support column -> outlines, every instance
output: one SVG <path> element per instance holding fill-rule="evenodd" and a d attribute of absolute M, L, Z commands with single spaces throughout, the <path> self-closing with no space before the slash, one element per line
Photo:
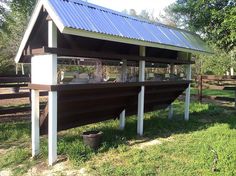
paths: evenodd
<path fill-rule="evenodd" d="M 39 120 L 40 115 L 39 104 L 39 91 L 37 90 L 32 90 L 31 93 L 31 101 L 32 105 L 31 112 L 31 127 L 32 145 L 32 156 L 33 158 L 37 156 L 39 154 L 40 150 L 40 137 Z"/>
<path fill-rule="evenodd" d="M 24 64 L 21 64 L 21 69 L 22 75 L 25 75 L 24 66 Z"/>
<path fill-rule="evenodd" d="M 190 83 L 188 87 L 186 90 L 185 105 L 185 114 L 184 118 L 187 122 L 189 119 L 189 113 L 190 99 Z M 191 80 L 191 66 L 190 64 L 186 66 L 186 78 L 187 80 Z"/>
<path fill-rule="evenodd" d="M 126 113 L 125 109 L 121 112 L 120 116 L 119 121 L 120 119 L 120 127 L 119 125 L 120 130 L 124 130 L 125 126 L 125 111 Z"/>
<path fill-rule="evenodd" d="M 138 135 L 142 136 L 143 134 L 143 127 L 144 111 L 144 95 L 145 87 L 143 86 L 141 86 L 141 89 L 138 96 L 138 109 L 137 126 L 137 131 Z M 140 60 L 139 63 L 139 82 L 144 82 L 145 80 L 145 60 Z M 145 56 L 146 52 L 146 51 L 144 46 L 140 46 L 140 56 Z"/>
<path fill-rule="evenodd" d="M 170 104 L 168 108 L 169 108 L 168 117 L 169 120 L 173 118 L 173 104 Z M 171 73 L 172 75 L 175 71 L 175 67 L 172 63 L 170 66 L 170 79 L 171 77 Z"/>
<path fill-rule="evenodd" d="M 123 83 L 127 81 L 127 60 L 123 59 L 125 60 L 122 60 L 123 64 L 122 63 L 122 68 L 121 79 Z M 120 116 L 119 121 L 120 119 L 120 127 L 119 125 L 120 130 L 124 130 L 125 126 L 125 109 L 121 112 Z"/>
<path fill-rule="evenodd" d="M 57 92 L 55 91 L 50 91 L 48 97 L 49 112 L 48 117 L 48 157 L 49 165 L 53 165 L 57 160 Z M 48 21 L 48 46 L 51 47 L 57 47 L 57 29 L 53 21 Z M 57 83 L 57 55 L 53 54 L 48 56 L 48 59 L 51 67 L 50 70 L 51 81 L 50 82 L 51 85 L 56 85 Z"/>
<path fill-rule="evenodd" d="M 49 116 L 48 123 L 48 157 L 49 165 L 53 165 L 57 160 L 57 92 L 52 92 L 50 91 L 48 95 L 48 106 L 49 104 L 48 113 L 49 111 L 48 118 Z"/>

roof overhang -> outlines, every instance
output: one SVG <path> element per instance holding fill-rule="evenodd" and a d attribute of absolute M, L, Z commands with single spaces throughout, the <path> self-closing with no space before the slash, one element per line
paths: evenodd
<path fill-rule="evenodd" d="M 65 34 L 80 36 L 97 39 L 106 40 L 110 41 L 123 43 L 149 47 L 165 49 L 170 50 L 185 52 L 189 53 L 204 54 L 213 54 L 212 52 L 208 52 L 197 50 L 190 49 L 182 47 L 180 47 L 169 45 L 162 44 L 150 42 L 134 39 L 127 38 L 116 36 L 98 33 L 91 32 L 83 30 L 65 27 L 61 32 Z"/>

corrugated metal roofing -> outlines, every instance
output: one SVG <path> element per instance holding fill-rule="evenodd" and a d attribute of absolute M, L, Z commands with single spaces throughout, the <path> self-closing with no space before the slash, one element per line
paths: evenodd
<path fill-rule="evenodd" d="M 183 30 L 170 27 L 157 23 L 151 23 L 147 21 L 130 16 L 105 8 L 79 0 L 49 0 L 50 3 L 55 12 L 58 16 L 65 27 L 69 28 L 78 29 L 95 33 L 108 35 L 137 40 L 165 45 L 173 46 L 197 51 L 206 52 L 211 52 L 204 42 L 195 34 Z"/>

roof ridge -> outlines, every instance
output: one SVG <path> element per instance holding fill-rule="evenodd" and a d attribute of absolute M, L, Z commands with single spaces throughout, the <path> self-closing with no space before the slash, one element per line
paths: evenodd
<path fill-rule="evenodd" d="M 144 22 L 146 23 L 155 25 L 165 27 L 167 28 L 176 30 L 186 32 L 191 34 L 194 35 L 199 36 L 196 33 L 189 31 L 188 30 L 175 27 L 171 26 L 158 22 L 151 21 L 144 19 L 143 19 L 140 17 L 135 17 L 121 12 L 117 11 L 104 7 L 88 2 L 80 0 L 62 0 L 64 1 L 68 1 L 83 5 L 88 6 L 86 7 L 94 8 L 98 10 L 100 10 L 120 16 L 125 17 L 130 19 L 139 21 Z"/>

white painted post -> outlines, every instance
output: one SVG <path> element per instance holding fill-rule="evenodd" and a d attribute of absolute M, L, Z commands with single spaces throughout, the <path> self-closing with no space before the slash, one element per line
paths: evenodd
<path fill-rule="evenodd" d="M 126 113 L 125 109 L 121 112 L 120 116 L 120 120 L 119 118 L 120 122 L 120 128 L 119 126 L 120 130 L 124 130 L 125 126 L 125 111 Z"/>
<path fill-rule="evenodd" d="M 48 112 L 49 112 L 48 117 L 49 117 L 48 122 L 48 152 L 49 150 L 48 157 L 49 165 L 53 165 L 57 160 L 57 92 L 54 92 L 50 91 L 48 95 L 49 102 L 48 103 L 49 107 Z"/>
<path fill-rule="evenodd" d="M 232 67 L 230 67 L 230 76 L 234 76 L 234 68 Z"/>
<path fill-rule="evenodd" d="M 170 121 L 173 117 L 173 104 L 170 104 L 168 108 L 169 108 L 168 117 L 168 118 Z M 172 63 L 170 66 L 170 74 L 173 74 L 175 71 L 175 67 Z M 171 75 L 170 76 L 171 78 Z"/>
<path fill-rule="evenodd" d="M 189 120 L 189 113 L 190 99 L 190 83 L 188 87 L 186 90 L 185 105 L 185 115 L 184 119 L 187 121 Z M 186 78 L 187 80 L 191 80 L 191 66 L 190 64 L 185 67 L 187 67 L 186 70 L 186 75 L 187 73 Z"/>
<path fill-rule="evenodd" d="M 121 76 L 122 82 L 126 82 L 127 78 L 127 60 L 122 60 L 123 63 L 122 68 L 122 72 Z M 123 130 L 125 127 L 125 109 L 121 112 L 120 116 L 119 121 L 120 119 L 120 127 L 119 125 L 120 130 Z"/>
<path fill-rule="evenodd" d="M 16 75 L 18 75 L 18 64 L 17 62 L 15 67 Z"/>
<path fill-rule="evenodd" d="M 173 104 L 170 104 L 168 108 L 169 109 L 168 114 L 168 118 L 170 121 L 173 117 L 173 111 L 174 113 L 173 108 Z"/>
<path fill-rule="evenodd" d="M 57 92 L 55 91 L 50 91 L 48 97 L 49 112 L 48 117 L 48 152 L 49 150 L 48 157 L 49 165 L 53 165 L 57 160 Z M 47 59 L 49 60 L 48 62 L 50 63 L 51 67 L 49 71 L 51 79 L 51 80 L 50 84 L 53 85 L 57 84 L 57 55 L 53 54 L 49 55 Z M 53 21 L 51 20 L 49 21 L 48 22 L 48 46 L 51 47 L 57 47 L 57 29 Z"/>
<path fill-rule="evenodd" d="M 24 66 L 24 64 L 21 64 L 21 67 L 22 75 L 25 75 Z"/>
<path fill-rule="evenodd" d="M 53 54 L 49 54 L 45 55 L 36 55 L 31 58 L 31 83 L 36 84 L 40 84 L 53 85 L 57 84 L 57 55 Z M 48 155 L 49 165 L 53 165 L 57 159 L 57 92 L 50 91 L 48 97 L 49 110 L 48 123 L 48 145 L 49 151 Z M 32 90 L 32 147 L 32 155 L 34 156 L 39 153 L 39 96 L 39 92 L 36 90 Z M 48 39 L 48 47 L 57 47 L 57 29 L 53 22 L 49 20 L 48 25 L 49 32 Z"/>
<path fill-rule="evenodd" d="M 39 107 L 39 91 L 37 90 L 32 90 L 31 93 L 31 101 L 32 105 L 31 112 L 31 126 L 32 150 L 32 156 L 33 158 L 37 156 L 39 154 L 40 150 L 40 139 L 39 118 L 40 114 Z"/>
<path fill-rule="evenodd" d="M 138 99 L 138 109 L 137 126 L 137 131 L 138 135 L 142 136 L 143 134 L 143 127 L 144 111 L 144 95 L 145 87 L 143 86 L 141 86 L 141 91 L 139 92 Z M 145 80 L 145 60 L 140 60 L 139 63 L 139 80 L 140 82 L 144 82 Z M 144 46 L 140 46 L 140 56 L 145 56 L 146 51 Z"/>

